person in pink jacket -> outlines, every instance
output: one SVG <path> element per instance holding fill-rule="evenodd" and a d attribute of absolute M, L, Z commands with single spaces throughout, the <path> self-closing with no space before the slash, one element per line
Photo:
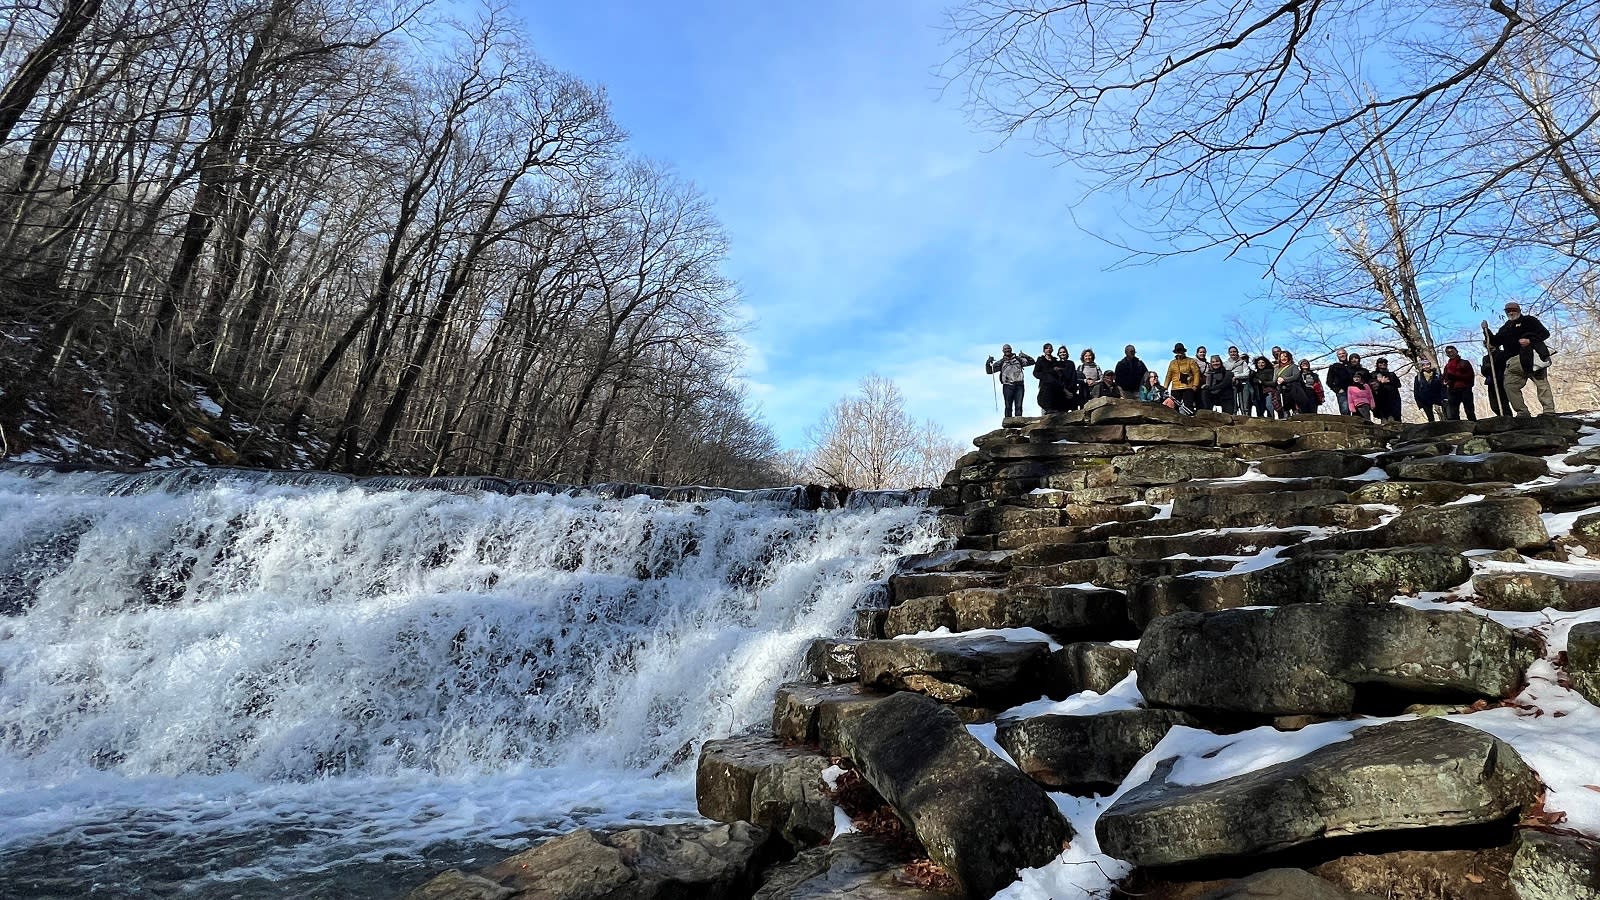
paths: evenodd
<path fill-rule="evenodd" d="M 1346 400 L 1351 414 L 1362 418 L 1367 421 L 1372 421 L 1374 402 L 1373 394 L 1362 373 L 1357 372 L 1352 374 L 1352 381 L 1347 390 Z"/>

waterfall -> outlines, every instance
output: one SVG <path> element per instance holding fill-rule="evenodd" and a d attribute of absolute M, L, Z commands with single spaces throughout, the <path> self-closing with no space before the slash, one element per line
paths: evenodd
<path fill-rule="evenodd" d="M 0 801 L 0 881 L 37 867 L 86 866 L 105 852 L 191 855 L 188 868 L 158 874 L 175 886 L 269 880 L 350 860 L 412 859 L 444 843 L 517 845 L 531 834 L 585 821 L 692 814 L 689 772 L 698 742 L 765 719 L 773 687 L 792 673 L 810 637 L 844 631 L 855 605 L 900 555 L 937 546 L 936 527 L 927 512 L 883 497 L 823 512 L 796 509 L 779 494 L 688 503 L 448 487 L 436 491 L 304 477 L 129 477 L 33 470 L 0 472 Z"/>

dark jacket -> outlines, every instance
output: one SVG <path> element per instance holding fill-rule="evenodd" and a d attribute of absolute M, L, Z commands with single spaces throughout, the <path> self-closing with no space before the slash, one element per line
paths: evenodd
<path fill-rule="evenodd" d="M 1475 378 L 1472 366 L 1465 359 L 1459 357 L 1447 360 L 1444 367 L 1443 376 L 1447 388 L 1458 390 L 1469 390 L 1474 386 Z"/>
<path fill-rule="evenodd" d="M 1412 387 L 1414 399 L 1418 407 L 1422 407 L 1442 405 L 1446 398 L 1444 381 L 1436 370 L 1429 379 L 1420 371 L 1414 375 Z"/>
<path fill-rule="evenodd" d="M 1535 316 L 1521 315 L 1517 319 L 1504 323 L 1494 336 L 1494 344 L 1505 357 L 1521 352 L 1520 338 L 1528 338 L 1532 346 L 1544 356 L 1544 345 L 1551 333 Z"/>
<path fill-rule="evenodd" d="M 1336 392 L 1347 389 L 1352 382 L 1352 373 L 1350 368 L 1346 363 L 1336 361 L 1328 366 L 1323 382 L 1326 388 Z"/>
<path fill-rule="evenodd" d="M 1221 366 L 1214 368 L 1208 366 L 1203 372 L 1201 385 L 1207 399 L 1212 404 L 1222 404 L 1221 398 L 1226 396 L 1231 403 L 1234 377 L 1226 368 Z"/>
<path fill-rule="evenodd" d="M 1049 358 L 1039 357 L 1033 365 L 1033 375 L 1040 383 L 1041 387 L 1048 386 L 1058 386 L 1062 384 L 1060 365 L 1061 361 L 1053 357 Z"/>
<path fill-rule="evenodd" d="M 1390 371 L 1374 371 L 1370 386 L 1374 397 L 1375 411 L 1381 418 L 1399 418 L 1401 407 L 1400 380 L 1397 374 Z"/>
<path fill-rule="evenodd" d="M 1116 365 L 1114 371 L 1114 379 L 1118 387 L 1126 391 L 1138 390 L 1143 386 L 1149 369 L 1137 356 L 1129 357 L 1125 355 Z"/>

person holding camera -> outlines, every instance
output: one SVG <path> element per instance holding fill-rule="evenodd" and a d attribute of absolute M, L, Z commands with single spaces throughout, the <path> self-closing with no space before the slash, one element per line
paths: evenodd
<path fill-rule="evenodd" d="M 1023 415 L 1023 403 L 1025 395 L 1025 368 L 1034 365 L 1034 359 L 1025 353 L 1021 354 L 1014 353 L 1011 345 L 1005 344 L 1002 348 L 1002 354 L 999 360 L 990 355 L 986 362 L 986 374 L 998 374 L 1005 402 L 1005 417 L 1019 417 Z"/>
<path fill-rule="evenodd" d="M 1166 389 L 1176 401 L 1183 403 L 1192 409 L 1198 408 L 1202 372 L 1198 363 L 1187 355 L 1187 350 L 1184 344 L 1176 343 L 1173 349 L 1174 359 L 1169 363 L 1164 384 Z"/>

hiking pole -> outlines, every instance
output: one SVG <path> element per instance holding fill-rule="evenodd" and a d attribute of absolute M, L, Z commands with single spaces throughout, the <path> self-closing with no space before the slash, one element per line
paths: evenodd
<path fill-rule="evenodd" d="M 994 407 L 995 411 L 999 411 L 998 388 L 998 374 L 992 374 L 992 389 L 994 397 Z"/>

